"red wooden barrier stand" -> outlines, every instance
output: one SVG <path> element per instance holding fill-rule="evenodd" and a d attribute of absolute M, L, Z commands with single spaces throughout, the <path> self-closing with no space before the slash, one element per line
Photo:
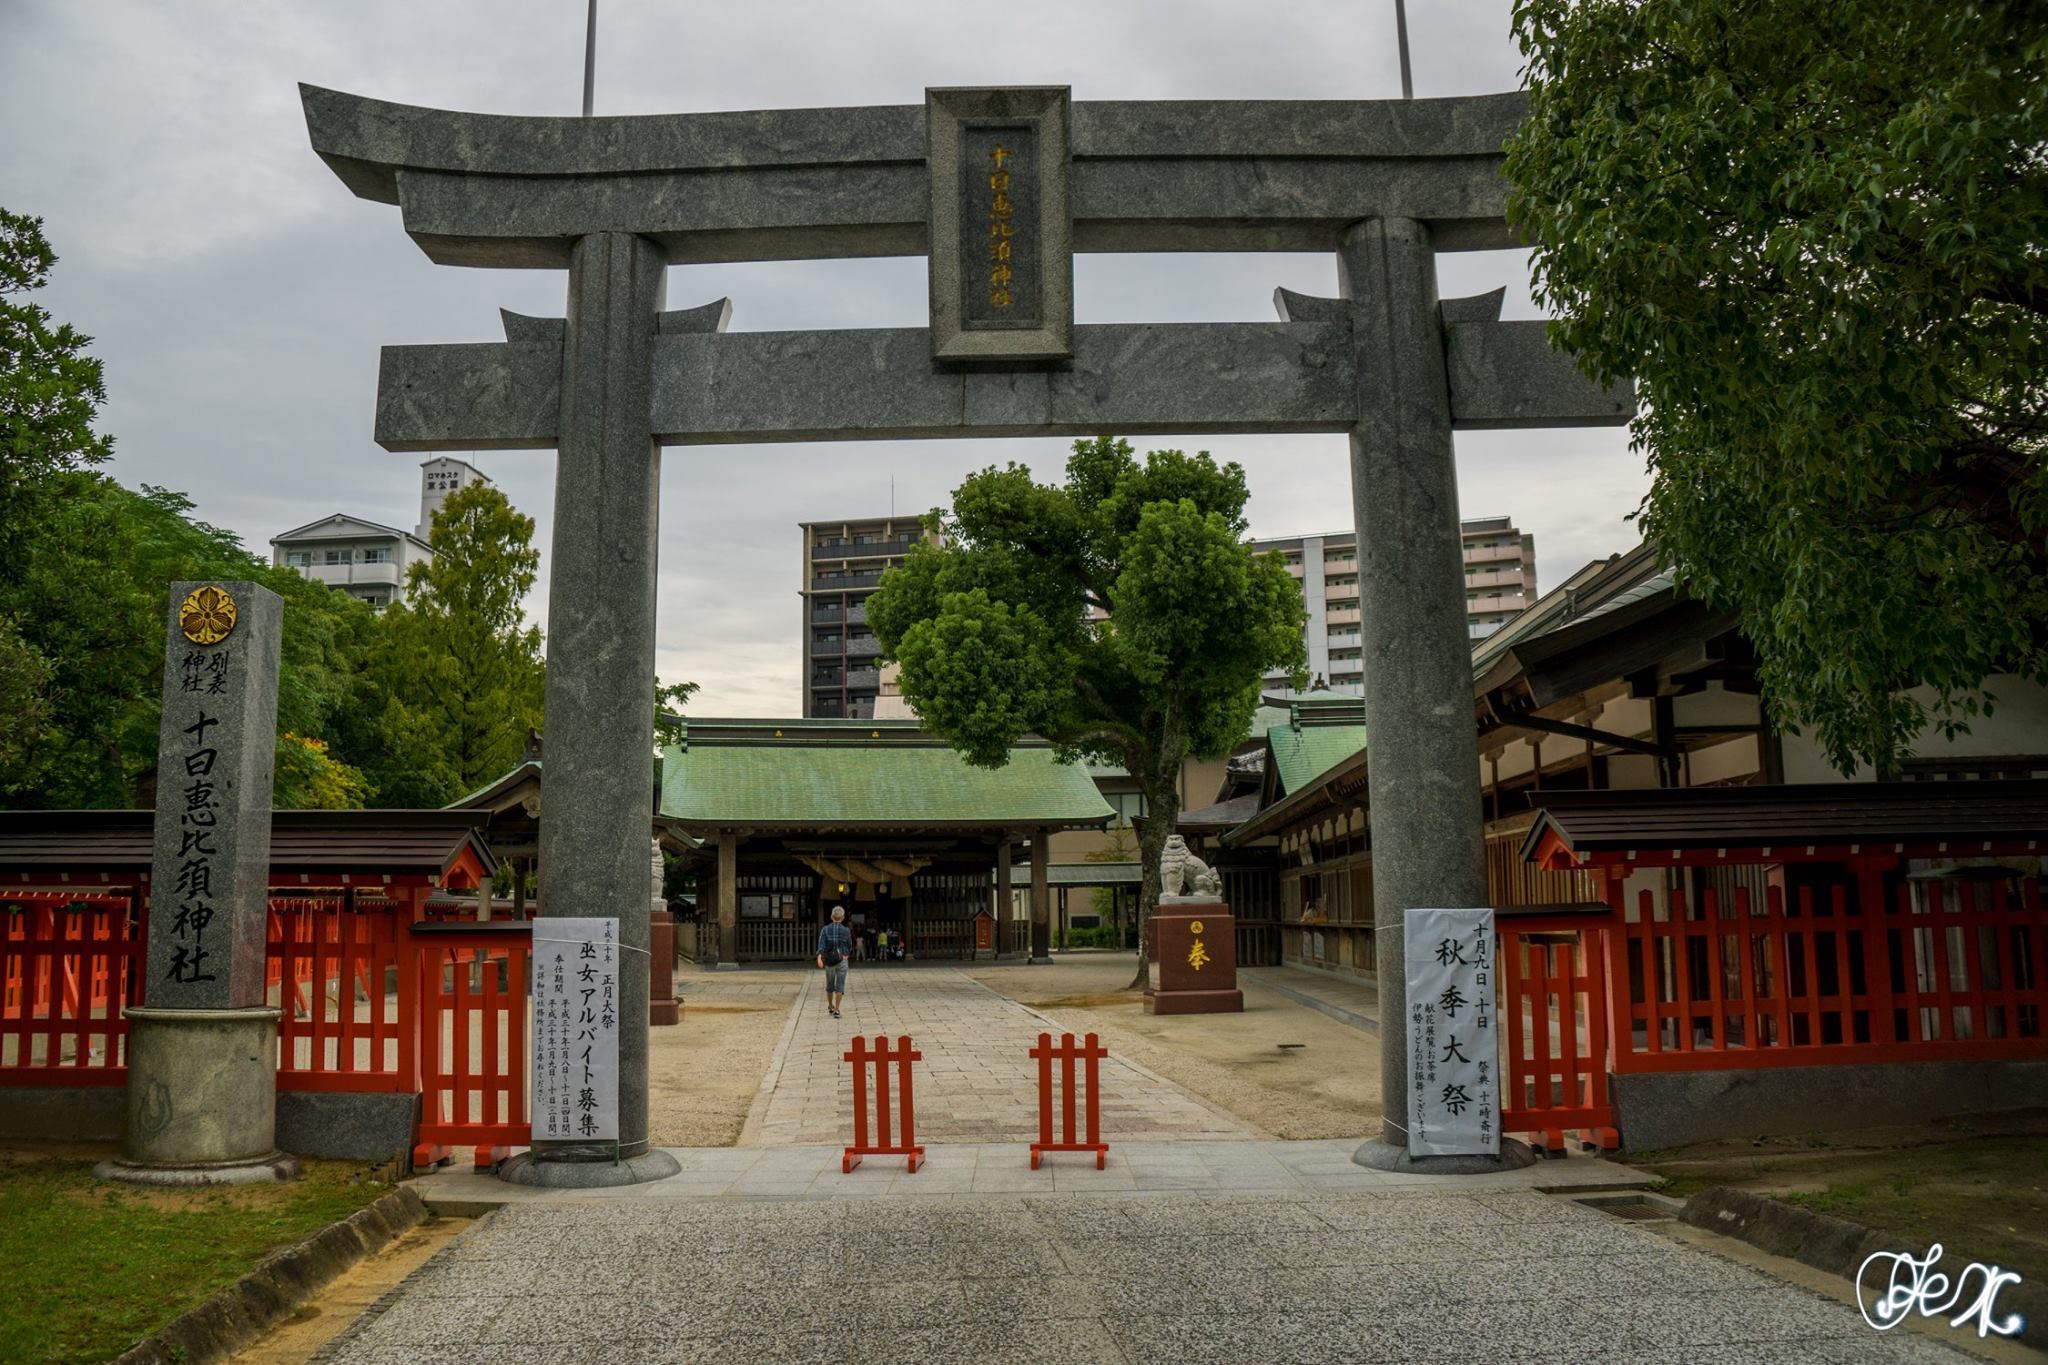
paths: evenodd
<path fill-rule="evenodd" d="M 871 1049 L 866 1038 L 856 1036 L 843 1059 L 853 1064 L 855 1142 L 843 1151 L 842 1173 L 851 1172 L 866 1155 L 906 1155 L 908 1172 L 916 1173 L 924 1159 L 924 1148 L 915 1142 L 912 1062 L 921 1060 L 921 1053 L 912 1049 L 910 1036 L 903 1036 L 892 1050 L 885 1035 L 877 1035 Z M 900 1096 L 900 1143 L 892 1143 L 889 1063 L 898 1063 L 898 1092 Z M 874 1068 L 875 1112 L 875 1139 L 871 1144 L 867 1100 L 869 1064 Z"/>
<path fill-rule="evenodd" d="M 1099 1139 L 1099 1062 L 1108 1054 L 1094 1033 L 1086 1034 L 1084 1045 L 1077 1046 L 1074 1035 L 1065 1033 L 1056 1049 L 1049 1034 L 1041 1033 L 1037 1045 L 1027 1055 L 1038 1062 L 1039 1090 L 1039 1140 L 1030 1147 L 1031 1168 L 1038 1169 L 1042 1152 L 1055 1151 L 1094 1152 L 1098 1171 L 1104 1168 L 1108 1145 Z M 1085 1140 L 1076 1140 L 1075 1060 L 1085 1061 Z M 1053 1060 L 1061 1062 L 1061 1141 L 1053 1141 Z"/>

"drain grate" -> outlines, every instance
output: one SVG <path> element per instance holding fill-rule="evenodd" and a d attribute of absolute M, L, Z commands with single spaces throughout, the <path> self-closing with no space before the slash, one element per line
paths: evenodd
<path fill-rule="evenodd" d="M 1683 1202 L 1650 1192 L 1632 1191 L 1630 1192 L 1580 1196 L 1573 1201 L 1624 1220 L 1641 1222 L 1668 1221 L 1675 1219 L 1683 1208 Z"/>

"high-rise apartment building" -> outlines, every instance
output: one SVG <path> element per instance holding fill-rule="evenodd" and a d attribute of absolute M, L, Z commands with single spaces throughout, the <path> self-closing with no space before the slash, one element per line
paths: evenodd
<path fill-rule="evenodd" d="M 1252 541 L 1255 551 L 1282 553 L 1290 572 L 1301 582 L 1308 612 L 1304 629 L 1310 677 L 1321 677 L 1335 690 L 1363 693 L 1356 531 Z M 1465 520 L 1461 523 L 1468 632 L 1474 641 L 1491 634 L 1532 604 L 1537 596 L 1533 536 L 1519 532 L 1507 516 Z M 1269 688 L 1281 687 L 1280 674 L 1268 675 Z"/>
<path fill-rule="evenodd" d="M 800 523 L 802 538 L 802 641 L 803 717 L 873 717 L 881 686 L 878 643 L 866 620 L 865 600 L 876 590 L 882 571 L 901 563 L 911 545 L 928 537 L 917 517 L 908 516 L 849 521 Z"/>

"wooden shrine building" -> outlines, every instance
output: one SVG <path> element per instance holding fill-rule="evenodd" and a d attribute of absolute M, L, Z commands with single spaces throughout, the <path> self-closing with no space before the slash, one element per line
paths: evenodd
<path fill-rule="evenodd" d="M 1101 830 L 1115 815 L 1084 765 L 1058 763 L 1048 743 L 1020 743 L 1000 770 L 977 769 L 914 722 L 840 719 L 692 720 L 681 740 L 664 753 L 659 817 L 694 843 L 688 857 L 698 878 L 698 919 L 682 940 L 699 963 L 803 960 L 811 956 L 818 927 L 836 903 L 871 944 L 885 933 L 913 959 L 1046 955 L 1051 923 L 1050 843 L 1063 831 Z M 1028 914 L 1016 914 L 1010 888 L 1018 858 L 1028 860 Z"/>

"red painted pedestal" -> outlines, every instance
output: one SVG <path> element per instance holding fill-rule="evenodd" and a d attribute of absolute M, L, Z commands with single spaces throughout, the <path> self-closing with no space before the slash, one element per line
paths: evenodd
<path fill-rule="evenodd" d="M 1162 905 L 1151 923 L 1156 955 L 1151 965 L 1145 1004 L 1146 1012 L 1160 1015 L 1243 1011 L 1242 994 L 1236 983 L 1234 920 L 1224 902 L 1185 902 Z"/>
<path fill-rule="evenodd" d="M 676 1025 L 680 1023 L 681 1008 L 674 991 L 675 927 L 672 914 L 666 909 L 652 912 L 650 928 L 650 1026 Z"/>

